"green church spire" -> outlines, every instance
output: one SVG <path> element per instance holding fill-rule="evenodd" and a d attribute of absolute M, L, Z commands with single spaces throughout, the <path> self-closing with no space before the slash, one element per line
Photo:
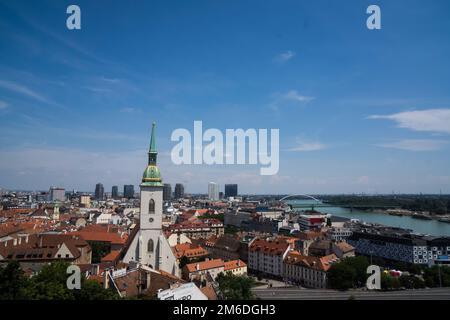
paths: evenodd
<path fill-rule="evenodd" d="M 156 133 L 156 124 L 154 121 L 152 124 L 151 138 L 150 142 L 150 146 L 149 153 L 157 153 L 156 146 L 156 139 L 155 135 Z"/>
<path fill-rule="evenodd" d="M 162 181 L 159 169 L 157 166 L 157 161 L 156 138 L 156 124 L 154 121 L 152 124 L 151 138 L 150 141 L 150 145 L 148 153 L 148 165 L 143 174 L 141 186 L 157 186 L 162 187 Z"/>

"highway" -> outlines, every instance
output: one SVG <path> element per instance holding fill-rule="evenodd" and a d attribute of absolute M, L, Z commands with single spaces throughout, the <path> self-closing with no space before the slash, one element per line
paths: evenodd
<path fill-rule="evenodd" d="M 289 288 L 256 288 L 252 290 L 259 299 L 284 300 L 346 300 L 350 299 L 361 300 L 450 300 L 450 288 L 440 288 L 413 290 L 392 291 L 388 292 L 363 291 L 359 290 L 340 291 L 321 289 L 309 289 L 293 287 Z"/>

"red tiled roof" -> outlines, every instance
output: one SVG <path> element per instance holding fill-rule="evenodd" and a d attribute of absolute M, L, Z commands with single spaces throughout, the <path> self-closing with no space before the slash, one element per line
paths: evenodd
<path fill-rule="evenodd" d="M 120 254 L 120 250 L 112 250 L 112 251 L 101 259 L 102 262 L 109 262 L 116 261 L 118 258 Z"/>
<path fill-rule="evenodd" d="M 234 260 L 225 262 L 224 265 L 224 271 L 232 270 L 237 268 L 246 267 L 247 265 L 242 260 L 238 259 L 239 260 Z"/>
<path fill-rule="evenodd" d="M 224 266 L 224 261 L 221 259 L 212 259 L 214 260 L 210 260 L 196 263 L 187 264 L 186 266 L 187 270 L 191 273 L 193 272 L 207 270 L 212 269 L 219 268 Z"/>
<path fill-rule="evenodd" d="M 248 250 L 254 252 L 259 251 L 265 253 L 263 254 L 279 255 L 283 254 L 288 248 L 292 242 L 291 238 L 286 237 L 282 237 L 282 238 L 271 240 L 259 239 L 255 239 L 251 244 Z"/>

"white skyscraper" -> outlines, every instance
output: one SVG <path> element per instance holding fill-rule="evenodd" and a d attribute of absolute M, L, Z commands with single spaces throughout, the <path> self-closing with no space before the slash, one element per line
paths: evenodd
<path fill-rule="evenodd" d="M 219 200 L 219 185 L 213 182 L 210 182 L 208 185 L 208 198 L 211 200 Z"/>

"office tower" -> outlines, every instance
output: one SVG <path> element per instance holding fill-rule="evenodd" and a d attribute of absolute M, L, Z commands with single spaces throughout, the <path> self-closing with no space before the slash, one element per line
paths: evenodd
<path fill-rule="evenodd" d="M 95 189 L 95 199 L 98 200 L 103 200 L 104 198 L 104 187 L 102 183 L 97 183 Z"/>
<path fill-rule="evenodd" d="M 184 188 L 183 184 L 177 183 L 175 186 L 175 198 L 178 199 L 183 198 L 184 196 Z"/>
<path fill-rule="evenodd" d="M 51 187 L 49 191 L 49 195 L 50 201 L 61 201 L 61 202 L 65 201 L 65 188 Z"/>
<path fill-rule="evenodd" d="M 210 182 L 208 185 L 208 198 L 211 200 L 219 200 L 219 185 L 213 182 Z"/>
<path fill-rule="evenodd" d="M 130 198 L 134 198 L 134 185 L 124 185 L 124 192 L 123 190 L 124 197 L 130 199 Z"/>
<path fill-rule="evenodd" d="M 166 201 L 171 200 L 172 198 L 172 191 L 171 184 L 169 184 L 165 183 L 163 189 L 163 200 Z"/>
<path fill-rule="evenodd" d="M 236 197 L 238 194 L 238 185 L 236 184 L 226 184 L 225 187 L 225 198 L 232 197 Z"/>
<path fill-rule="evenodd" d="M 119 197 L 118 186 L 113 186 L 112 189 L 111 197 L 114 199 L 120 198 Z"/>

